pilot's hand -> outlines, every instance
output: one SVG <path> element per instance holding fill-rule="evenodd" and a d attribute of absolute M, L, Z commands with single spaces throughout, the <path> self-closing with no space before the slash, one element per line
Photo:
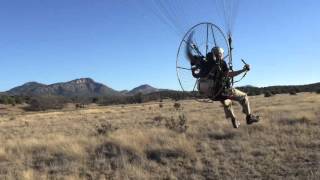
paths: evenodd
<path fill-rule="evenodd" d="M 245 64 L 243 68 L 243 70 L 250 71 L 250 65 L 249 64 Z"/>

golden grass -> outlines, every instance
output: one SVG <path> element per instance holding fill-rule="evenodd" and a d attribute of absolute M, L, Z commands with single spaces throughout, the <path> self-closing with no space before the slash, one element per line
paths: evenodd
<path fill-rule="evenodd" d="M 267 98 L 260 96 L 250 97 L 253 112 L 259 114 L 262 118 L 262 122 L 250 126 L 246 125 L 239 105 L 234 106 L 241 123 L 240 129 L 233 129 L 231 123 L 225 119 L 223 110 L 219 102 L 209 103 L 201 103 L 191 100 L 181 101 L 179 111 L 174 106 L 175 102 L 171 101 L 162 102 L 162 107 L 156 102 L 143 104 L 101 107 L 91 106 L 86 109 L 74 110 L 70 107 L 61 111 L 52 111 L 32 113 L 23 112 L 16 107 L 2 107 L 6 112 L 0 114 L 0 179 L 320 179 L 320 98 L 319 94 L 301 93 L 295 96 L 285 95 L 278 95 Z"/>

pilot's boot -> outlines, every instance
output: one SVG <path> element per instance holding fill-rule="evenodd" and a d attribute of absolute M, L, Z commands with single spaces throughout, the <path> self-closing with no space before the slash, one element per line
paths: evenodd
<path fill-rule="evenodd" d="M 250 125 L 250 124 L 259 122 L 260 119 L 259 116 L 255 116 L 251 114 L 249 115 L 247 115 L 246 118 L 247 124 Z"/>

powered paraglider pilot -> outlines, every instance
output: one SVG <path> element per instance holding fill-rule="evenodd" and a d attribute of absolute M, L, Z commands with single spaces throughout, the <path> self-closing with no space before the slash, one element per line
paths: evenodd
<path fill-rule="evenodd" d="M 232 100 L 236 101 L 240 103 L 246 116 L 247 124 L 251 124 L 259 121 L 259 117 L 252 115 L 247 94 L 231 86 L 231 78 L 232 78 L 250 70 L 250 66 L 246 63 L 242 70 L 234 71 L 230 71 L 228 66 L 223 57 L 224 50 L 218 46 L 212 48 L 211 52 L 207 53 L 205 57 L 203 56 L 197 48 L 192 42 L 192 32 L 188 39 L 186 53 L 191 65 L 191 69 L 193 77 L 198 78 L 198 89 L 201 94 L 205 95 L 209 98 L 216 101 L 220 101 L 224 106 L 225 113 L 227 118 L 231 118 L 232 122 L 234 128 L 238 128 L 240 124 L 235 115 L 233 111 L 232 104 Z M 195 55 L 191 52 L 197 52 L 197 55 Z"/>

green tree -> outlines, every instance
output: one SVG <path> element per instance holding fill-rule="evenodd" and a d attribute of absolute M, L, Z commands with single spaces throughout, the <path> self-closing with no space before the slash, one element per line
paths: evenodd
<path fill-rule="evenodd" d="M 134 99 L 135 103 L 142 103 L 143 101 L 142 93 L 138 93 L 134 95 Z"/>
<path fill-rule="evenodd" d="M 15 100 L 14 97 L 10 97 L 9 95 L 8 100 L 8 104 L 10 104 L 14 106 L 15 106 L 16 102 L 15 104 Z"/>
<path fill-rule="evenodd" d="M 92 103 L 98 103 L 99 99 L 98 97 L 93 97 L 92 99 Z"/>
<path fill-rule="evenodd" d="M 274 94 L 269 91 L 268 91 L 264 93 L 264 97 L 269 97 L 274 96 L 272 95 Z"/>
<path fill-rule="evenodd" d="M 22 97 L 20 96 L 16 96 L 14 97 L 16 104 L 22 104 L 24 101 Z"/>

